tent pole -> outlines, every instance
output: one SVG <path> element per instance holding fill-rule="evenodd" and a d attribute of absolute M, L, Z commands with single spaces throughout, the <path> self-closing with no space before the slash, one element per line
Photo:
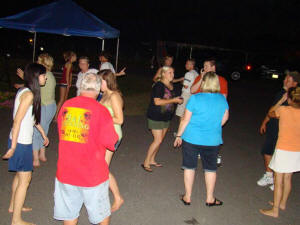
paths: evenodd
<path fill-rule="evenodd" d="M 189 58 L 191 59 L 192 57 L 193 46 L 192 48 L 191 46 L 190 50 L 190 54 Z"/>
<path fill-rule="evenodd" d="M 116 72 L 118 68 L 118 63 L 119 49 L 119 37 L 117 40 L 117 46 L 116 59 L 116 63 L 115 68 L 116 66 Z"/>
<path fill-rule="evenodd" d="M 35 55 L 36 45 L 36 32 L 34 32 L 34 40 L 33 53 L 33 59 L 32 59 L 34 63 L 35 59 Z"/>
<path fill-rule="evenodd" d="M 104 47 L 105 43 L 103 42 L 105 42 L 103 38 L 102 40 L 102 51 L 104 51 Z"/>

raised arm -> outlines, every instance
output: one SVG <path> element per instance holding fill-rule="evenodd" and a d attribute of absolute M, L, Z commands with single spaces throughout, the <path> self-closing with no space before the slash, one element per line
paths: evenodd
<path fill-rule="evenodd" d="M 202 80 L 202 77 L 204 76 L 200 75 L 197 77 L 196 78 L 193 84 L 194 85 L 192 85 L 190 90 L 191 94 L 193 94 L 197 93 L 197 92 L 200 88 Z"/>
<path fill-rule="evenodd" d="M 161 71 L 161 68 L 159 68 L 156 73 L 154 77 L 153 76 L 153 81 L 156 82 L 159 75 Z"/>
<path fill-rule="evenodd" d="M 268 113 L 268 116 L 272 118 L 277 118 L 275 111 L 287 100 L 287 93 L 285 93 L 279 101 L 272 107 L 270 109 Z"/>
<path fill-rule="evenodd" d="M 21 123 L 27 111 L 32 104 L 33 100 L 33 96 L 32 92 L 28 91 L 25 91 L 20 97 L 20 104 L 17 111 L 13 122 L 12 131 L 12 142 L 11 147 L 2 158 L 4 159 L 8 159 L 12 157 L 15 151 L 17 144 L 17 140 L 19 135 Z"/>
<path fill-rule="evenodd" d="M 126 68 L 126 67 L 124 67 L 119 73 L 115 73 L 116 76 L 123 76 L 127 74 L 125 72 Z"/>

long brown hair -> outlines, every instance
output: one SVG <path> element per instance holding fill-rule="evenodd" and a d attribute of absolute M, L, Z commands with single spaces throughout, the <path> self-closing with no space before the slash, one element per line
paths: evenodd
<path fill-rule="evenodd" d="M 99 73 L 99 74 L 103 80 L 105 80 L 107 84 L 107 88 L 111 90 L 112 91 L 116 91 L 120 93 L 121 93 L 119 89 L 118 88 L 118 87 L 115 74 L 110 70 L 108 69 L 104 69 L 106 70 L 101 70 Z"/>

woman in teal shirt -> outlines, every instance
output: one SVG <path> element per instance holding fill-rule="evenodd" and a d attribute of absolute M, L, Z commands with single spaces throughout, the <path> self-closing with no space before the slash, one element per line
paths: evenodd
<path fill-rule="evenodd" d="M 228 119 L 229 115 L 227 102 L 225 98 L 220 92 L 220 85 L 217 75 L 213 72 L 208 72 L 203 77 L 201 85 L 201 91 L 203 92 L 191 96 L 187 104 L 184 116 L 180 123 L 176 138 L 174 144 L 175 147 L 182 144 L 183 158 L 182 168 L 184 169 L 184 174 L 185 194 L 181 196 L 182 202 L 186 205 L 190 205 L 191 201 L 191 196 L 195 173 L 195 169 L 197 168 L 198 155 L 200 154 L 205 174 L 205 179 L 207 192 L 206 201 L 206 206 L 219 206 L 224 203 L 214 197 L 214 189 L 216 181 L 217 157 L 219 146 L 223 143 L 222 138 L 222 127 Z"/>

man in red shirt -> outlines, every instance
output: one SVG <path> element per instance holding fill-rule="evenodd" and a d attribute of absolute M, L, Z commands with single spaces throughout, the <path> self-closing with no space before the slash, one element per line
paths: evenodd
<path fill-rule="evenodd" d="M 100 77 L 94 74 L 86 74 L 80 85 L 80 96 L 67 100 L 63 105 L 58 115 L 59 150 L 55 186 L 54 201 L 55 199 L 54 214 L 54 218 L 58 220 L 63 220 L 65 225 L 76 225 L 78 221 L 79 213 L 83 203 L 85 204 L 89 217 L 89 221 L 93 224 L 109 225 L 110 205 L 108 189 L 109 187 L 108 178 L 109 170 L 105 158 L 106 149 L 114 150 L 114 146 L 118 139 L 118 136 L 115 131 L 112 119 L 107 109 L 95 100 L 99 94 L 101 83 Z"/>
<path fill-rule="evenodd" d="M 200 75 L 196 77 L 192 86 L 190 90 L 191 90 L 191 94 L 195 94 L 201 92 L 200 87 L 203 75 L 208 72 L 216 72 L 216 63 L 214 59 L 208 59 L 204 61 L 204 68 L 200 71 Z M 220 93 L 223 94 L 227 99 L 228 91 L 228 87 L 227 82 L 225 78 L 221 76 L 218 76 L 220 85 Z"/>

